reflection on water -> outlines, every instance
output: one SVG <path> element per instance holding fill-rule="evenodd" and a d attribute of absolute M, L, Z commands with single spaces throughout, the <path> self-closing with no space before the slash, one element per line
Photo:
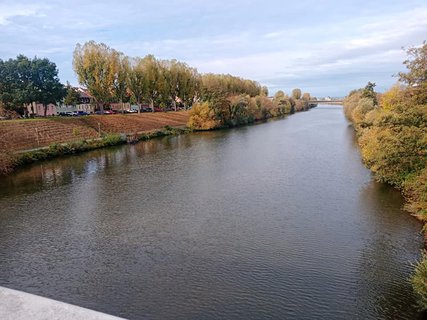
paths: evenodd
<path fill-rule="evenodd" d="M 129 146 L 105 149 L 34 165 L 0 181 L 0 285 L 42 295 L 132 319 L 236 318 L 241 319 L 278 318 L 307 319 L 415 319 L 419 317 L 407 278 L 422 246 L 419 223 L 402 210 L 402 199 L 397 191 L 375 182 L 361 163 L 353 132 L 344 120 L 341 108 L 325 106 L 278 121 L 236 129 L 161 138 Z"/>

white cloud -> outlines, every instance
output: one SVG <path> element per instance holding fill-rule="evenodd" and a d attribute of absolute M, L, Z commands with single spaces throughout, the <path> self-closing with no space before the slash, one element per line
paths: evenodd
<path fill-rule="evenodd" d="M 347 75 L 354 77 L 360 74 L 372 75 L 377 69 L 384 77 L 374 80 L 388 82 L 389 76 L 398 72 L 405 54 L 399 49 L 403 46 L 416 45 L 426 39 L 427 21 L 427 5 L 418 0 L 408 0 L 401 4 L 383 2 L 365 4 L 370 10 L 353 11 L 355 6 L 333 0 L 322 2 L 322 9 L 314 5 L 315 1 L 282 5 L 281 1 L 266 0 L 261 9 L 255 1 L 218 1 L 207 3 L 193 0 L 149 1 L 130 1 L 119 3 L 112 0 L 99 1 L 75 0 L 72 6 L 61 0 L 45 0 L 40 4 L 23 3 L 19 0 L 6 4 L 0 2 L 0 42 L 8 44 L 0 47 L 0 58 L 9 58 L 21 53 L 31 56 L 46 56 L 58 64 L 63 82 L 74 77 L 71 68 L 72 52 L 76 43 L 91 40 L 105 43 L 131 56 L 154 53 L 157 57 L 184 61 L 204 72 L 230 73 L 259 81 L 275 88 L 288 85 L 291 81 L 313 86 L 312 79 L 322 83 L 322 88 L 330 87 L 326 82 L 337 84 L 330 77 Z M 304 15 L 298 15 L 299 10 L 303 10 Z M 323 17 L 321 10 L 328 13 Z"/>
<path fill-rule="evenodd" d="M 6 26 L 12 22 L 13 18 L 20 17 L 41 16 L 45 16 L 41 11 L 42 6 L 27 4 L 23 5 L 17 4 L 10 4 L 0 3 L 0 25 Z"/>

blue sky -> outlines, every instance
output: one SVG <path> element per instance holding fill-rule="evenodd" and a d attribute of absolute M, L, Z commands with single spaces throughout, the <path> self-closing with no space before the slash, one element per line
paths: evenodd
<path fill-rule="evenodd" d="M 427 0 L 375 1 L 327 1 L 317 0 L 281 1 L 227 0 L 206 1 L 186 0 L 154 1 L 47 0 L 43 1 L 0 0 L 0 59 L 13 58 L 22 53 L 30 57 L 46 57 L 57 64 L 61 81 L 78 84 L 72 68 L 72 54 L 76 44 L 92 40 L 102 42 L 130 56 L 144 56 L 151 53 L 159 58 L 170 59 L 174 58 L 185 62 L 203 72 L 227 73 L 255 80 L 268 87 L 271 93 L 281 89 L 288 93 L 296 87 L 317 96 L 344 96 L 352 89 L 362 87 L 369 81 L 376 82 L 378 91 L 383 91 L 398 80 L 393 75 L 405 69 L 402 63 L 406 56 L 401 47 L 420 45 L 427 37 Z"/>

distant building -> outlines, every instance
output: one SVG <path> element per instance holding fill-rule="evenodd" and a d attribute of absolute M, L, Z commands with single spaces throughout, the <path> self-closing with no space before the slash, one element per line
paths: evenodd
<path fill-rule="evenodd" d="M 57 108 L 57 114 L 67 113 L 72 112 L 78 111 L 82 111 L 90 113 L 94 113 L 95 111 L 95 99 L 89 93 L 86 89 L 79 87 L 75 87 L 74 90 L 79 93 L 79 100 L 78 104 L 74 106 L 72 105 L 68 105 L 60 104 Z"/>
<path fill-rule="evenodd" d="M 86 89 L 79 87 L 75 89 L 79 94 L 79 103 L 77 106 L 77 111 L 84 111 L 90 113 L 94 113 L 95 111 L 95 100 L 93 96 L 88 93 L 87 89 Z"/>
<path fill-rule="evenodd" d="M 27 112 L 29 116 L 32 116 L 41 117 L 45 116 L 45 109 L 43 105 L 42 104 L 33 102 L 33 103 L 27 105 Z M 57 115 L 57 106 L 53 104 L 47 104 L 46 116 L 53 116 Z"/>

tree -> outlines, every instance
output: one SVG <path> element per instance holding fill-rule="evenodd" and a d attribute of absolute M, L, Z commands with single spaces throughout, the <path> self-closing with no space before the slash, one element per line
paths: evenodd
<path fill-rule="evenodd" d="M 144 91 L 146 96 L 150 103 L 151 108 L 154 113 L 154 102 L 160 98 L 161 93 L 161 89 L 164 84 L 164 79 L 160 71 L 160 67 L 159 63 L 156 58 L 152 55 L 147 55 L 142 61 L 143 67 L 145 71 L 144 86 Z"/>
<path fill-rule="evenodd" d="M 207 101 L 202 103 L 196 103 L 193 107 L 190 112 L 190 116 L 188 124 L 188 127 L 199 130 L 210 130 L 218 127 L 221 125 L 221 121 L 216 119 L 214 110 L 211 105 Z"/>
<path fill-rule="evenodd" d="M 189 67 L 186 63 L 182 63 L 175 60 L 165 60 L 161 62 L 161 68 L 164 78 L 165 85 L 163 88 L 163 95 L 167 96 L 175 111 L 177 110 L 177 102 L 182 102 L 185 106 L 194 102 L 198 87 L 198 73 L 196 69 Z"/>
<path fill-rule="evenodd" d="M 63 101 L 65 105 L 67 105 L 76 106 L 79 102 L 79 98 L 80 96 L 78 92 L 71 86 L 69 82 L 67 82 L 66 90 L 66 94 Z"/>
<path fill-rule="evenodd" d="M 18 55 L 16 59 L 10 59 L 6 61 L 0 60 L 0 99 L 5 109 L 15 111 L 21 114 L 24 114 L 24 106 L 32 102 L 31 89 L 31 60 L 22 55 Z"/>
<path fill-rule="evenodd" d="M 54 104 L 64 98 L 66 92 L 64 86 L 60 82 L 58 76 L 58 70 L 55 63 L 51 62 L 47 59 L 42 59 L 34 58 L 31 62 L 31 81 L 30 88 L 32 100 L 42 104 L 44 108 L 44 116 L 47 116 L 47 108 L 48 104 Z"/>
<path fill-rule="evenodd" d="M 409 71 L 405 73 L 403 72 L 399 72 L 400 81 L 406 83 L 410 86 L 416 86 L 421 84 L 427 82 L 427 42 L 424 40 L 422 47 L 412 47 L 407 50 L 408 57 L 403 63 Z"/>
<path fill-rule="evenodd" d="M 403 85 L 399 84 L 395 84 L 387 91 L 382 94 L 380 100 L 380 104 L 381 108 L 388 111 L 393 110 L 401 106 L 405 103 L 405 88 Z"/>
<path fill-rule="evenodd" d="M 113 95 L 116 100 L 121 103 L 122 111 L 123 113 L 123 103 L 126 99 L 128 97 L 127 90 L 128 79 L 128 75 L 130 68 L 129 62 L 129 58 L 125 56 L 121 53 L 117 51 L 112 50 L 110 58 L 111 60 L 112 67 L 114 71 L 113 88 Z"/>
<path fill-rule="evenodd" d="M 296 100 L 299 100 L 301 97 L 301 90 L 297 88 L 295 89 L 293 89 L 292 92 L 292 98 Z"/>
<path fill-rule="evenodd" d="M 275 94 L 273 98 L 273 102 L 277 105 L 279 105 L 286 104 L 288 99 L 288 98 L 285 93 L 281 90 L 278 90 Z"/>
<path fill-rule="evenodd" d="M 176 112 L 176 101 L 179 94 L 181 83 L 181 77 L 182 75 L 180 63 L 174 59 L 175 60 L 165 60 L 159 61 L 159 68 L 164 79 L 164 85 L 160 88 L 162 92 L 161 94 L 163 98 L 165 104 L 169 105 L 171 102 Z"/>
<path fill-rule="evenodd" d="M 276 106 L 277 104 L 277 106 L 281 113 L 285 113 L 284 114 L 293 112 L 292 111 L 292 105 L 288 96 L 281 90 L 277 91 L 273 98 L 273 101 Z"/>
<path fill-rule="evenodd" d="M 260 95 L 262 96 L 266 96 L 267 97 L 269 93 L 268 87 L 266 86 L 262 86 L 260 91 Z"/>
<path fill-rule="evenodd" d="M 254 97 L 260 94 L 261 88 L 260 84 L 254 81 L 241 78 L 229 75 L 217 74 L 206 74 L 202 76 L 202 100 L 208 101 L 211 99 L 219 99 L 220 97 L 225 98 L 231 95 L 246 94 L 250 96 L 250 97 Z"/>
<path fill-rule="evenodd" d="M 422 47 L 412 47 L 407 50 L 408 58 L 403 63 L 409 71 L 405 73 L 399 72 L 400 80 L 408 85 L 410 94 L 412 97 L 412 102 L 416 104 L 422 104 L 427 103 L 427 42 L 424 40 Z"/>
<path fill-rule="evenodd" d="M 310 93 L 303 93 L 302 98 L 302 100 L 306 101 L 310 101 L 311 100 L 311 96 Z"/>
<path fill-rule="evenodd" d="M 181 99 L 185 109 L 192 106 L 196 102 L 197 102 L 200 96 L 201 86 L 201 77 L 196 68 L 189 67 L 186 71 L 186 75 L 185 80 L 183 84 L 183 89 L 180 94 L 180 99 Z"/>
<path fill-rule="evenodd" d="M 65 94 L 65 90 L 58 77 L 58 71 L 55 64 L 47 59 L 40 59 L 36 57 L 34 59 L 30 59 L 20 54 L 16 59 L 10 59 L 4 62 L 0 60 L 0 100 L 6 109 L 13 110 L 23 113 L 25 105 L 35 102 L 43 104 L 45 115 L 47 111 L 47 105 L 51 103 L 55 103 L 61 100 Z"/>
<path fill-rule="evenodd" d="M 138 113 L 140 113 L 141 105 L 144 96 L 145 90 L 144 86 L 145 84 L 145 71 L 144 64 L 142 58 L 136 58 L 130 59 L 129 70 L 127 76 L 127 83 L 129 90 L 131 94 L 135 100 L 138 106 Z"/>
<path fill-rule="evenodd" d="M 374 90 L 374 86 L 375 88 L 376 84 L 371 82 L 368 82 L 368 83 L 362 91 L 362 96 L 363 98 L 367 98 L 372 100 L 374 105 L 377 105 L 377 95 L 375 91 Z"/>
<path fill-rule="evenodd" d="M 114 90 L 114 82 L 116 78 L 116 69 L 113 62 L 114 51 L 106 45 L 102 43 L 99 44 L 93 41 L 88 41 L 83 46 L 77 43 L 73 57 L 73 67 L 78 79 L 79 83 L 86 87 L 94 98 L 99 109 L 103 114 L 103 105 L 111 100 Z"/>

